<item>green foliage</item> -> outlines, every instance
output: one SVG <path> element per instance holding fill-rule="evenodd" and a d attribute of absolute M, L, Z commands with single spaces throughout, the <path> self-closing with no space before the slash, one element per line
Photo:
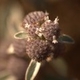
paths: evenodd
<path fill-rule="evenodd" d="M 31 61 L 27 69 L 25 77 L 25 80 L 34 80 L 34 79 L 38 72 L 41 65 L 42 64 L 36 61 L 32 60 Z"/>
<path fill-rule="evenodd" d="M 56 58 L 58 59 L 53 59 L 50 63 L 50 65 L 54 68 L 56 72 L 62 76 L 66 77 L 67 75 L 68 66 L 67 65 L 64 59 L 62 58 Z"/>
<path fill-rule="evenodd" d="M 62 43 L 66 43 L 73 44 L 74 42 L 74 41 L 69 35 L 63 34 L 58 38 L 58 41 Z"/>
<path fill-rule="evenodd" d="M 26 32 L 22 31 L 19 32 L 14 35 L 14 38 L 19 39 L 23 39 L 28 37 L 26 36 L 28 36 Z"/>

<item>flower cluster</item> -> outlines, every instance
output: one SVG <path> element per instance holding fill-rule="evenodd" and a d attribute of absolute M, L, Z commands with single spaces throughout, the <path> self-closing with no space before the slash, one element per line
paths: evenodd
<path fill-rule="evenodd" d="M 24 27 L 27 33 L 30 37 L 30 39 L 27 39 L 26 46 L 26 52 L 30 58 L 38 61 L 42 61 L 45 60 L 52 55 L 53 57 L 57 55 L 58 57 L 58 53 L 59 55 L 62 49 L 63 44 L 62 46 L 62 44 L 57 41 L 59 40 L 57 40 L 60 35 L 60 30 L 58 20 L 59 20 L 58 17 L 53 21 L 50 20 L 47 12 L 45 13 L 41 11 L 34 11 L 36 12 L 32 12 L 27 15 L 24 19 L 24 20 L 22 25 L 23 29 Z"/>
<path fill-rule="evenodd" d="M 29 28 L 30 25 L 39 25 L 39 24 L 47 19 L 48 19 L 48 13 L 46 11 L 45 13 L 41 11 L 36 11 L 32 12 L 27 15 L 26 16 L 23 21 L 23 25 L 22 23 L 23 28 Z"/>
<path fill-rule="evenodd" d="M 13 43 L 14 50 L 14 54 L 18 56 L 19 57 L 25 57 L 26 53 L 26 40 L 24 39 L 18 39 L 20 40 L 16 39 L 15 39 Z"/>
<path fill-rule="evenodd" d="M 38 39 L 35 39 L 28 41 L 26 47 L 26 52 L 29 56 L 29 57 L 38 61 L 40 61 L 44 60 L 48 57 L 50 56 L 50 53 L 51 55 L 54 51 L 54 46 L 49 42 L 42 40 Z"/>
<path fill-rule="evenodd" d="M 42 32 L 43 35 L 47 40 L 52 41 L 53 41 L 54 35 L 57 39 L 59 37 L 60 33 L 59 24 L 51 21 L 49 20 L 45 22 L 44 22 L 41 27 L 43 29 Z"/>

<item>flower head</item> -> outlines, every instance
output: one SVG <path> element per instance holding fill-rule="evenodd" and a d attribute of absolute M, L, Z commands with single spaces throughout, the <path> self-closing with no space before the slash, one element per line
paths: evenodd
<path fill-rule="evenodd" d="M 38 39 L 34 39 L 32 40 L 27 42 L 26 47 L 26 52 L 30 58 L 35 60 L 40 61 L 47 59 L 47 57 L 49 57 L 51 52 L 52 54 L 54 51 L 54 46 L 50 43 L 46 41 Z"/>
<path fill-rule="evenodd" d="M 59 20 L 58 17 L 53 21 L 49 19 L 49 15 L 46 11 L 45 13 L 41 11 L 36 11 L 29 13 L 24 19 L 23 24 L 22 22 L 24 29 L 25 27 L 26 33 L 31 37 L 27 39 L 26 44 L 26 52 L 30 58 L 35 60 L 38 61 L 42 61 L 47 59 L 48 57 L 53 56 L 53 57 L 59 54 L 60 54 L 61 51 L 63 46 L 59 41 L 58 43 L 58 39 L 60 35 L 60 29 L 58 21 Z"/>

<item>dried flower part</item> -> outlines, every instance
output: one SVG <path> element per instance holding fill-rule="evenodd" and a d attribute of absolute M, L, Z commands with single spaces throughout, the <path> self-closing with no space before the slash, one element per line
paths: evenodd
<path fill-rule="evenodd" d="M 56 37 L 55 40 L 59 37 L 60 33 L 60 30 L 59 25 L 57 22 L 56 24 L 53 22 L 49 20 L 48 20 L 44 22 L 41 27 L 43 29 L 42 33 L 45 38 L 46 39 L 52 42 L 53 40 L 54 35 Z"/>
<path fill-rule="evenodd" d="M 38 39 L 34 39 L 29 41 L 28 41 L 26 45 L 26 52 L 30 58 L 40 62 L 41 61 L 46 60 L 46 58 L 50 56 L 51 55 L 49 54 L 54 52 L 54 46 L 50 43 L 46 41 Z"/>
<path fill-rule="evenodd" d="M 26 40 L 24 39 L 15 39 L 13 43 L 14 50 L 14 54 L 15 54 L 19 57 L 24 57 L 26 54 Z"/>
<path fill-rule="evenodd" d="M 46 11 L 45 13 L 42 11 L 36 11 L 32 12 L 27 15 L 26 16 L 24 19 L 22 24 L 23 28 L 29 28 L 31 24 L 32 25 L 40 25 L 40 23 L 47 19 L 48 19 L 48 13 Z"/>

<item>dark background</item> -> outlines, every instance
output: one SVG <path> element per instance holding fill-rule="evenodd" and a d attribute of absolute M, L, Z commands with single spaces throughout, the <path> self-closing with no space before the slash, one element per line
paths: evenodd
<path fill-rule="evenodd" d="M 59 68 L 62 70 L 56 71 L 56 67 L 54 68 L 53 69 L 51 65 L 48 64 L 50 63 L 45 63 L 45 65 L 43 65 L 39 73 L 40 73 L 36 79 L 39 77 L 39 79 L 37 80 L 48 80 L 44 77 L 50 74 L 55 77 L 56 76 L 57 78 L 59 77 L 63 78 L 66 77 L 70 79 L 71 80 L 80 80 L 80 0 L 0 0 L 0 71 L 8 70 L 7 69 L 8 63 L 11 57 L 7 52 L 7 50 L 10 44 L 12 43 L 13 39 L 13 35 L 18 31 L 22 30 L 21 25 L 21 23 L 26 14 L 28 14 L 30 12 L 37 10 L 41 10 L 45 12 L 45 11 L 49 12 L 50 18 L 52 20 L 54 20 L 56 16 L 58 16 L 60 20 L 59 20 L 61 31 L 62 29 L 62 33 L 69 35 L 75 40 L 75 44 L 67 44 L 66 46 L 66 50 L 63 56 L 59 58 L 60 59 L 57 61 L 54 60 L 54 62 L 58 64 L 58 66 L 61 66 L 62 68 Z M 61 65 L 62 64 L 59 64 L 59 60 L 60 60 L 64 61 L 66 63 L 67 69 L 67 74 L 65 74 L 64 67 L 65 64 Z M 66 80 L 64 79 L 60 79 L 61 80 Z M 58 80 L 58 79 L 54 79 L 54 80 Z M 25 64 L 27 64 L 26 62 Z M 51 76 L 50 78 L 52 78 Z"/>

